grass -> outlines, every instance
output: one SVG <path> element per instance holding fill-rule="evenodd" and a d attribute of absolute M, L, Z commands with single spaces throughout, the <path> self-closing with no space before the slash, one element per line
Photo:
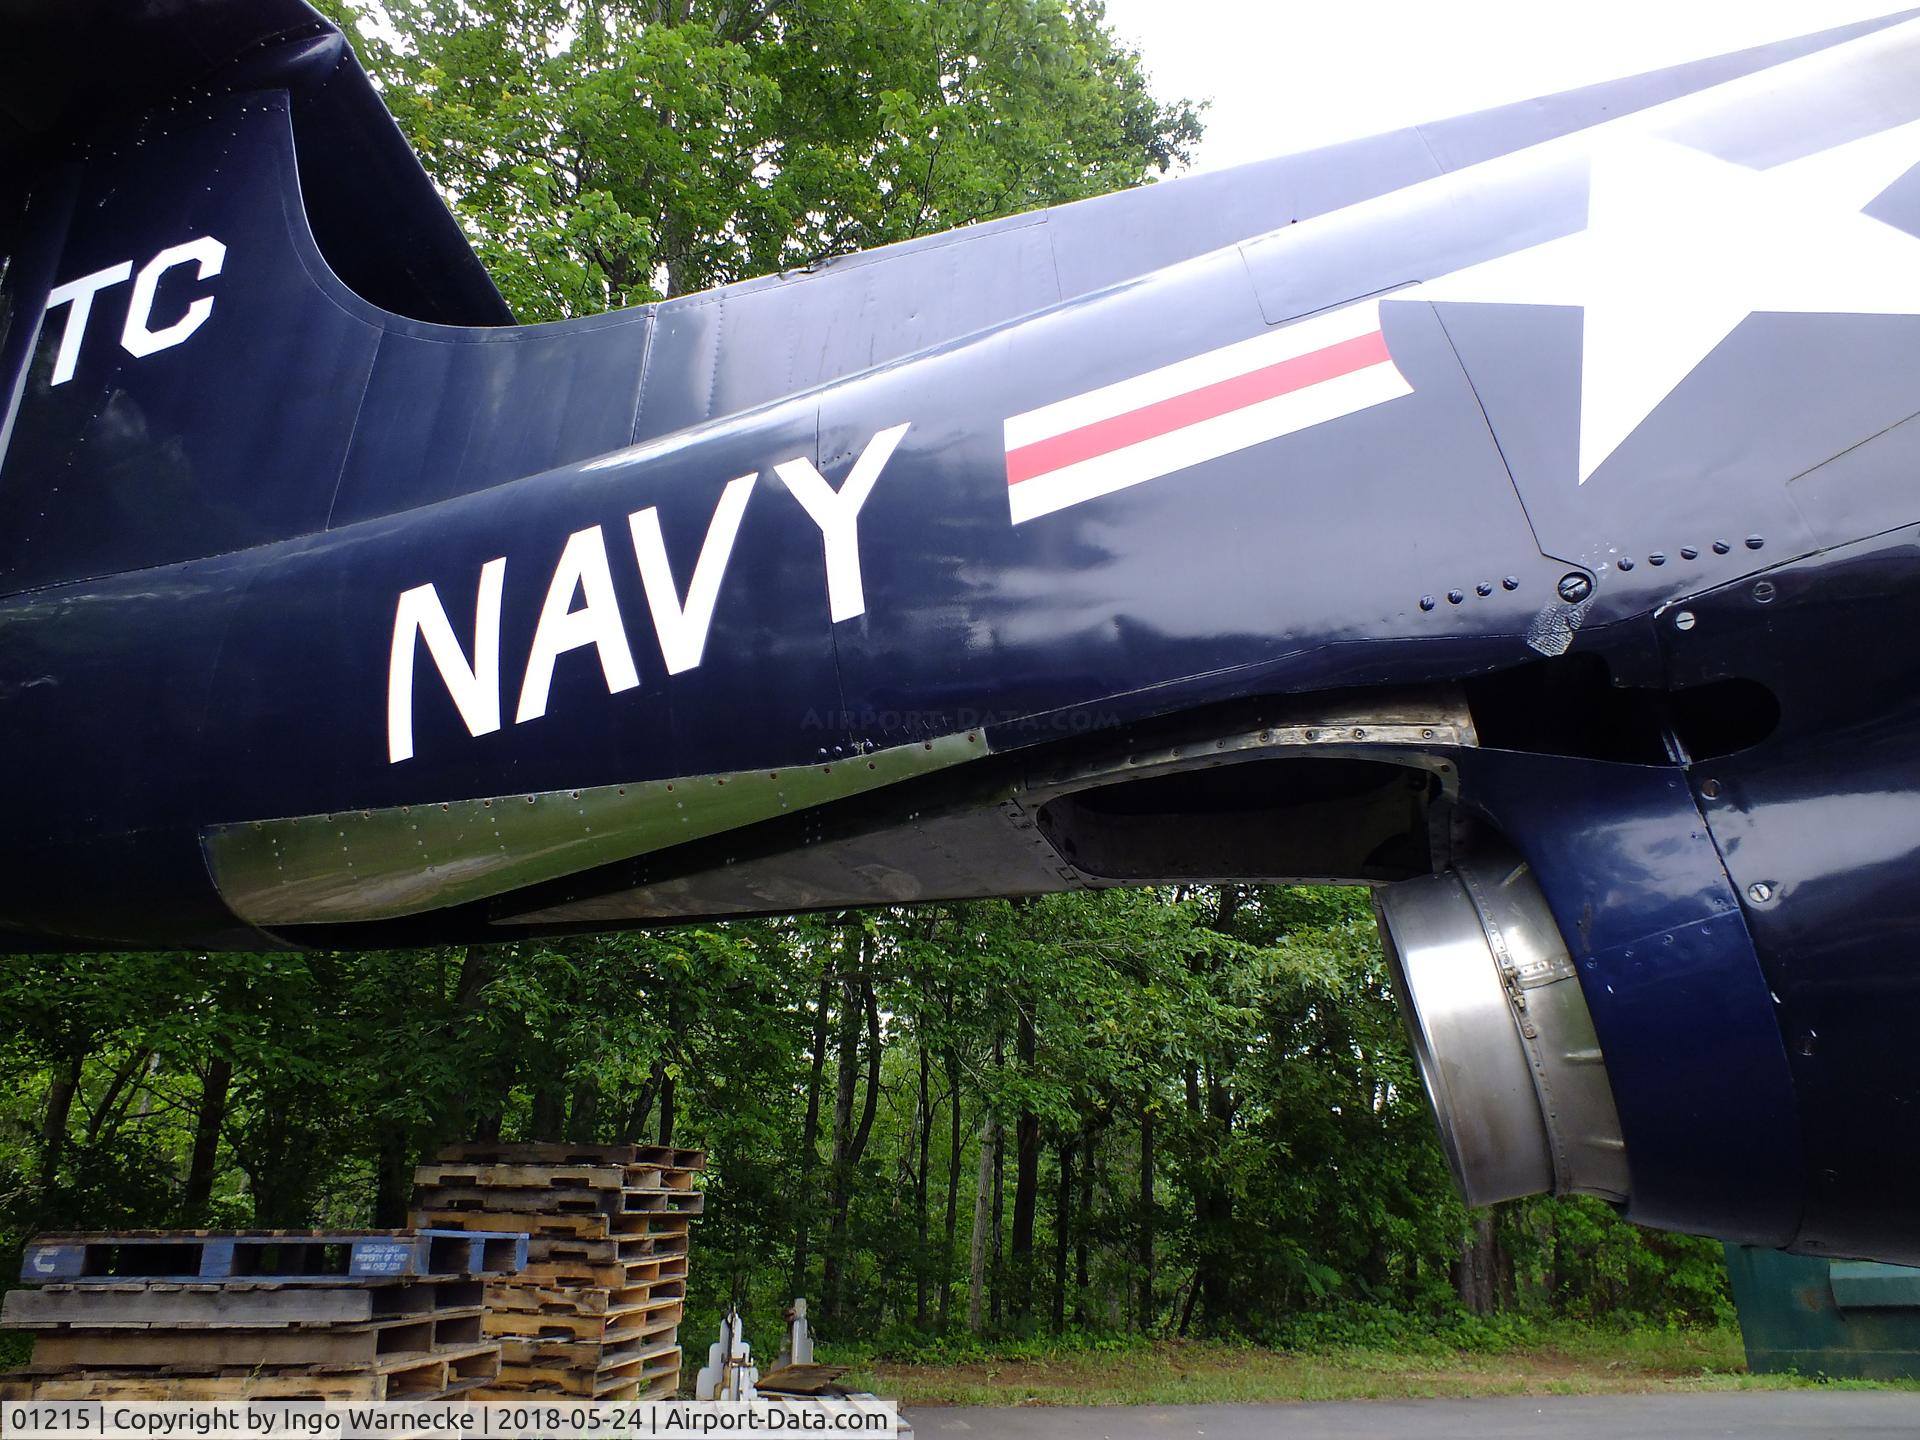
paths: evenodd
<path fill-rule="evenodd" d="M 1492 1348 L 1423 1349 L 1419 1352 L 1364 1346 L 1335 1346 L 1289 1351 L 1210 1341 L 1164 1341 L 1095 1351 L 1068 1343 L 1054 1349 L 1024 1346 L 1014 1355 L 983 1354 L 931 1363 L 870 1360 L 852 1378 L 860 1387 L 910 1405 L 1146 1405 L 1521 1395 L 1634 1393 L 1797 1388 L 1812 1385 L 1920 1390 L 1920 1382 L 1895 1382 L 1892 1386 L 1747 1373 L 1738 1329 L 1626 1332 L 1557 1324 L 1524 1342 Z"/>
<path fill-rule="evenodd" d="M 993 1345 L 935 1343 L 908 1359 L 886 1358 L 871 1345 L 821 1346 L 822 1362 L 857 1366 L 850 1383 L 911 1406 L 1150 1405 L 1495 1396 L 1788 1389 L 1812 1386 L 1920 1391 L 1920 1381 L 1879 1383 L 1747 1373 L 1738 1327 L 1680 1330 L 1602 1328 L 1562 1322 L 1468 1335 L 1459 1343 L 1409 1331 L 1383 1343 L 1302 1343 L 1288 1350 L 1217 1341 L 1144 1341 L 1134 1337 L 1084 1336 Z M 28 1335 L 0 1332 L 0 1368 L 26 1362 Z"/>

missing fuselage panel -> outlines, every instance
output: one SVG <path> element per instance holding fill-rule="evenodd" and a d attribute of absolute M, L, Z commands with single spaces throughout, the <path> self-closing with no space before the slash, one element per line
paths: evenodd
<path fill-rule="evenodd" d="M 1116 782 L 1050 800 L 1037 814 L 1041 831 L 1067 861 L 1089 876 L 1116 881 L 1233 880 L 1304 880 L 1382 883 L 1429 872 L 1433 864 L 1428 816 L 1441 787 L 1433 774 L 1386 761 L 1310 756 L 1297 758 L 1245 760 L 1235 764 Z"/>

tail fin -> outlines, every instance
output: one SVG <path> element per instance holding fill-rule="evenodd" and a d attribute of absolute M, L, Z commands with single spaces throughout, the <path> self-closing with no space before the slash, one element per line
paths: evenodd
<path fill-rule="evenodd" d="M 93 67 L 65 96 L 131 95 L 131 104 L 85 130 L 59 87 L 41 87 L 0 124 L 0 146 L 27 175 L 0 297 L 0 593 L 211 555 L 323 528 L 388 311 L 463 327 L 511 322 L 506 308 L 338 33 L 296 0 L 211 0 L 154 31 L 131 3 L 72 7 L 90 26 L 84 40 L 47 26 L 9 46 L 10 66 L 79 54 Z"/>

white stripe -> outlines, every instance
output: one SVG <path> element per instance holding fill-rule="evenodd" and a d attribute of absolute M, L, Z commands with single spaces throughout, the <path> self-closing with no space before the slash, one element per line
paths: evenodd
<path fill-rule="evenodd" d="M 1011 517 L 1015 524 L 1179 470 L 1412 393 L 1411 387 L 1390 360 L 1218 416 L 1009 486 Z"/>
<path fill-rule="evenodd" d="M 1351 305 L 1227 346 L 1009 418 L 1005 422 L 1005 445 L 1009 451 L 1204 387 L 1380 330 L 1378 298 Z"/>

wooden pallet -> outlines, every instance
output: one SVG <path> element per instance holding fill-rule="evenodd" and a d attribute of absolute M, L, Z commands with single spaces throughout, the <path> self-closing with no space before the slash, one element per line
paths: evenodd
<path fill-rule="evenodd" d="M 656 1323 L 618 1331 L 601 1340 L 564 1337 L 497 1337 L 504 1366 L 553 1366 L 574 1370 L 602 1370 L 630 1364 L 635 1359 L 650 1359 L 676 1346 L 676 1323 Z"/>
<path fill-rule="evenodd" d="M 628 1312 L 669 1301 L 684 1301 L 686 1282 L 675 1280 L 615 1289 L 610 1286 L 586 1285 L 541 1286 L 522 1283 L 496 1286 L 488 1293 L 487 1306 L 491 1312 L 504 1314 L 596 1316 Z"/>
<path fill-rule="evenodd" d="M 524 1165 L 557 1166 L 651 1165 L 677 1170 L 702 1171 L 706 1165 L 706 1155 L 702 1151 L 660 1146 L 617 1144 L 576 1144 L 568 1142 L 465 1142 L 445 1147 L 438 1157 L 440 1163 L 459 1165 Z"/>
<path fill-rule="evenodd" d="M 374 1365 L 390 1354 L 449 1352 L 483 1342 L 482 1311 L 476 1305 L 471 1310 L 342 1326 L 271 1329 L 260 1327 L 236 1329 L 206 1328 L 178 1329 L 162 1325 L 139 1328 L 64 1328 L 41 1334 L 35 1341 L 34 1362 L 42 1366 L 118 1368 L 153 1365 L 209 1366 Z"/>
<path fill-rule="evenodd" d="M 504 1369 L 500 1377 L 475 1391 L 470 1398 L 512 1401 L 523 1401 L 537 1397 L 563 1396 L 599 1400 L 630 1397 L 639 1399 L 671 1398 L 671 1392 L 664 1396 L 650 1395 L 632 1373 L 618 1371 L 605 1373 L 564 1371 L 552 1373 L 534 1370 L 511 1373 Z"/>
<path fill-rule="evenodd" d="M 164 1326 L 177 1329 L 353 1325 L 467 1310 L 483 1304 L 483 1281 L 429 1277 L 406 1282 L 328 1286 L 272 1280 L 252 1282 L 137 1282 L 64 1284 L 10 1291 L 0 1301 L 0 1328 L 39 1330 L 77 1326 L 91 1328 Z"/>
<path fill-rule="evenodd" d="M 591 1265 L 597 1267 L 616 1266 L 654 1259 L 685 1258 L 689 1248 L 689 1235 L 682 1233 L 621 1237 L 596 1240 L 572 1236 L 535 1236 L 530 1241 L 530 1265 Z"/>
<path fill-rule="evenodd" d="M 846 1367 L 811 1364 L 790 1365 L 763 1373 L 755 1383 L 756 1390 L 764 1397 L 816 1397 L 845 1394 L 838 1382 L 851 1371 Z"/>
<path fill-rule="evenodd" d="M 681 1349 L 670 1342 L 658 1342 L 606 1357 L 593 1367 L 576 1364 L 564 1353 L 529 1354 L 524 1360 L 503 1361 L 498 1379 L 484 1389 L 489 1398 L 523 1399 L 532 1394 L 551 1393 L 602 1398 L 631 1386 L 642 1393 L 639 1398 L 670 1398 L 677 1392 L 681 1360 Z M 653 1388 L 671 1386 L 662 1397 L 649 1396 L 643 1393 Z"/>
<path fill-rule="evenodd" d="M 273 1278 L 284 1283 L 339 1284 L 348 1281 L 443 1275 L 505 1274 L 526 1264 L 525 1237 L 498 1226 L 487 1232 L 469 1224 L 449 1228 L 357 1232 L 301 1231 L 179 1231 L 87 1232 L 38 1236 L 24 1248 L 20 1275 L 25 1284 Z"/>
<path fill-rule="evenodd" d="M 431 1203 L 414 1212 L 440 1228 L 457 1228 L 462 1220 L 494 1226 L 508 1226 L 529 1239 L 597 1240 L 683 1235 L 697 1211 L 625 1213 L 508 1211 L 485 1208 L 476 1203 L 465 1209 L 437 1207 Z M 530 1245 L 527 1258 L 533 1258 Z"/>
<path fill-rule="evenodd" d="M 597 1314 L 578 1314 L 555 1311 L 527 1312 L 492 1310 L 485 1315 L 484 1334 L 502 1339 L 555 1340 L 608 1343 L 673 1330 L 683 1317 L 683 1303 L 677 1299 L 659 1301 Z"/>
<path fill-rule="evenodd" d="M 500 1217 L 511 1216 L 677 1214 L 692 1216 L 704 1213 L 705 1193 L 697 1190 L 627 1187 L 604 1189 L 558 1187 L 438 1185 L 418 1187 L 415 1210 L 428 1213 L 452 1212 Z"/>
<path fill-rule="evenodd" d="M 0 1376 L 0 1400 L 239 1400 L 243 1399 L 398 1400 L 441 1399 L 468 1392 L 497 1378 L 500 1366 L 499 1348 L 489 1343 L 438 1353 L 389 1355 L 371 1367 L 316 1365 L 285 1367 L 264 1371 L 242 1366 L 166 1365 L 143 1369 L 131 1367 L 59 1369 L 41 1366 Z"/>
<path fill-rule="evenodd" d="M 676 1400 L 680 1394 L 680 1360 L 677 1355 L 671 1362 L 663 1356 L 650 1368 L 642 1364 L 637 1373 L 646 1379 L 626 1379 L 627 1370 L 609 1379 L 596 1380 L 591 1393 L 596 1400 L 625 1400 L 629 1402 L 646 1402 L 650 1400 Z M 504 1372 L 500 1379 L 472 1392 L 471 1400 L 501 1400 L 517 1402 L 554 1391 L 547 1379 L 528 1382 L 505 1379 Z"/>
<path fill-rule="evenodd" d="M 442 1163 L 416 1167 L 415 1186 L 423 1188 L 594 1191 L 644 1190 L 691 1191 L 697 1171 L 650 1165 L 483 1165 Z"/>

